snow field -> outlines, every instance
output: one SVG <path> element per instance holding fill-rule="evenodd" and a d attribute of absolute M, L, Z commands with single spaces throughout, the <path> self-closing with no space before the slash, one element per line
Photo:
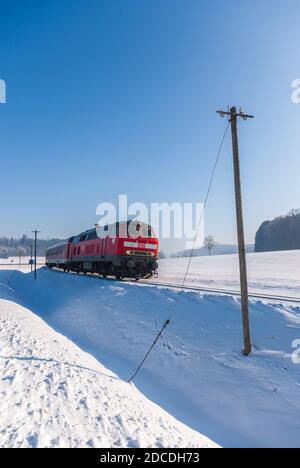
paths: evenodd
<path fill-rule="evenodd" d="M 206 438 L 185 426 L 142 395 L 135 387 L 124 382 L 89 355 L 83 352 L 65 337 L 56 332 L 28 310 L 9 301 L 0 300 L 0 366 L 1 370 L 0 389 L 0 447 L 192 447 L 214 447 L 215 445 Z"/>

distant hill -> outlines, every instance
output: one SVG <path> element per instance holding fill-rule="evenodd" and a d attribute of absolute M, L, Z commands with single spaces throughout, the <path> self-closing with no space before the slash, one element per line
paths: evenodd
<path fill-rule="evenodd" d="M 238 246 L 233 244 L 218 244 L 214 247 L 212 255 L 227 255 L 234 254 L 238 253 Z M 206 247 L 201 247 L 200 249 L 196 249 L 194 252 L 193 256 L 196 257 L 205 256 L 209 256 L 209 253 Z M 191 251 L 189 250 L 184 250 L 186 251 L 179 252 L 172 256 L 179 257 L 186 257 L 190 256 Z M 246 244 L 246 249 L 247 253 L 248 253 L 254 252 L 254 245 L 252 244 L 248 244 L 247 246 Z"/>
<path fill-rule="evenodd" d="M 3 237 L 0 237 L 0 258 L 7 258 L 13 256 L 18 256 L 20 251 L 22 251 L 22 256 L 29 256 L 31 249 L 31 245 L 34 246 L 34 240 L 30 238 L 24 235 L 19 239 Z M 44 256 L 46 251 L 48 247 L 57 243 L 60 242 L 60 239 L 41 239 L 37 241 L 37 256 Z"/>
<path fill-rule="evenodd" d="M 300 249 L 300 210 L 291 210 L 287 215 L 278 217 L 271 221 L 267 221 L 263 222 L 256 233 L 255 246 L 255 251 L 258 252 L 274 251 L 295 250 Z"/>

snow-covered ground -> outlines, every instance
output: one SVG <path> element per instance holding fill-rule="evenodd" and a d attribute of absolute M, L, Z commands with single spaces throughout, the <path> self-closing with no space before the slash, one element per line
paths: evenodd
<path fill-rule="evenodd" d="M 220 445 L 227 447 L 262 447 L 300 446 L 300 366 L 292 362 L 293 342 L 300 338 L 300 309 L 291 305 L 271 305 L 261 301 L 251 301 L 251 319 L 254 348 L 253 354 L 247 358 L 241 355 L 242 338 L 240 304 L 238 299 L 228 296 L 217 296 L 185 291 L 178 298 L 178 292 L 162 287 L 123 283 L 63 273 L 42 268 L 38 272 L 38 279 L 34 282 L 31 273 L 0 271 L 0 298 L 16 302 L 37 314 L 50 326 L 70 339 L 82 350 L 89 353 L 106 367 L 116 373 L 124 382 L 133 372 L 156 335 L 164 320 L 175 310 L 173 320 L 134 382 L 141 392 L 181 421 Z M 270 254 L 265 254 L 265 261 L 260 254 L 259 263 L 262 269 L 261 287 L 265 278 L 274 277 L 279 285 L 284 281 L 288 285 L 291 278 L 298 279 L 293 254 L 279 253 L 274 255 L 273 266 Z M 213 258 L 206 260 L 209 273 L 213 279 L 213 266 L 209 267 L 209 261 L 217 261 Z M 219 266 L 214 276 L 225 274 L 226 268 Z M 281 287 L 281 294 L 287 294 L 288 290 Z M 176 271 L 170 276 L 177 277 Z M 256 277 L 260 275 L 259 266 Z M 172 268 L 177 269 L 174 261 Z M 281 269 L 283 281 L 279 275 Z M 48 356 L 52 354 L 51 347 Z"/>
<path fill-rule="evenodd" d="M 121 380 L 92 357 L 81 350 L 68 339 L 55 331 L 30 311 L 12 302 L 0 299 L 0 367 L 1 371 L 0 386 L 0 447 L 194 447 L 211 447 L 216 446 L 206 438 L 182 424 L 146 398 L 133 386 Z"/>
<path fill-rule="evenodd" d="M 294 251 L 259 253 L 255 253 L 247 254 L 249 288 L 252 293 L 261 293 L 275 295 L 296 297 L 300 298 L 300 250 Z M 187 278 L 186 285 L 223 289 L 233 291 L 239 291 L 239 264 L 237 255 L 222 255 L 224 256 L 201 257 L 196 257 L 192 259 L 189 273 Z M 187 267 L 188 258 L 182 258 L 180 259 L 172 259 L 160 260 L 159 265 L 159 277 L 158 281 L 176 283 L 181 283 Z"/>
<path fill-rule="evenodd" d="M 10 257 L 6 259 L 0 258 L 0 270 L 10 270 L 13 272 L 17 269 L 24 272 L 30 272 L 31 270 L 31 265 L 29 264 L 30 260 L 30 257 L 26 256 L 28 257 L 22 257 L 21 259 L 21 263 L 19 257 Z M 37 257 L 37 268 L 39 268 L 45 264 L 45 257 Z"/>

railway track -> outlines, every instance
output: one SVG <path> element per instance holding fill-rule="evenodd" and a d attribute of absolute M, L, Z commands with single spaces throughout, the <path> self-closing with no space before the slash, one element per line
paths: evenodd
<path fill-rule="evenodd" d="M 136 280 L 117 280 L 113 278 L 106 278 L 105 281 L 109 281 L 118 282 L 124 284 L 145 284 L 151 286 L 168 288 L 176 290 L 180 290 L 181 289 L 198 292 L 208 293 L 222 295 L 228 295 L 238 297 L 240 297 L 240 292 L 236 290 L 229 290 L 203 287 L 199 286 L 186 285 L 182 288 L 182 285 L 177 283 L 177 284 L 166 282 L 161 281 L 157 281 L 154 279 L 145 280 L 147 279 L 142 279 L 137 282 Z M 283 302 L 296 303 L 300 303 L 300 298 L 296 297 L 275 295 L 270 295 L 262 293 L 254 292 L 249 292 L 249 297 L 255 299 L 262 299 Z M 101 276 L 90 274 L 86 274 L 85 276 L 97 278 L 104 280 Z M 71 274 L 62 272 L 60 273 L 67 274 Z M 59 270 L 53 270 L 56 271 L 61 271 Z"/>
<path fill-rule="evenodd" d="M 173 283 L 161 281 L 157 281 L 154 279 L 145 280 L 147 279 L 142 279 L 137 282 L 136 280 L 117 280 L 113 278 L 107 278 L 105 279 L 100 276 L 88 273 L 84 276 L 87 277 L 98 278 L 99 280 L 108 281 L 119 282 L 123 284 L 145 284 L 151 286 L 168 288 L 176 290 L 184 289 L 185 290 L 199 292 L 222 295 L 228 295 L 238 297 L 240 297 L 240 292 L 236 290 L 228 290 L 220 288 L 212 288 L 200 286 L 192 285 L 185 285 L 182 289 L 182 285 L 178 283 Z M 280 302 L 284 302 L 300 304 L 300 297 L 285 296 L 277 295 L 271 295 L 257 292 L 253 292 L 249 291 L 249 298 L 258 299 L 262 299 Z M 51 269 L 52 272 L 58 273 L 66 275 L 73 274 L 77 276 L 77 273 L 73 272 L 67 273 L 57 269 Z M 3 266 L 19 266 L 10 264 L 8 265 L 4 264 Z M 21 266 L 29 266 L 26 264 L 21 264 Z M 39 264 L 40 267 L 44 264 Z"/>
<path fill-rule="evenodd" d="M 232 295 L 240 298 L 240 292 L 236 290 L 230 290 L 210 288 L 199 286 L 184 285 L 183 289 L 181 284 L 177 284 L 160 281 L 144 280 L 140 280 L 139 283 L 155 286 L 165 287 L 169 288 L 176 289 L 176 290 L 181 289 L 199 292 L 206 292 L 215 294 L 226 295 Z M 296 297 L 275 295 L 270 295 L 262 293 L 254 292 L 249 292 L 249 297 L 257 299 L 265 299 L 277 301 L 282 301 L 286 302 L 299 303 L 300 305 L 300 298 Z"/>
<path fill-rule="evenodd" d="M 29 269 L 31 265 L 28 263 L 21 263 L 20 266 L 18 262 L 14 263 L 12 262 L 8 262 L 10 263 L 0 263 L 0 267 L 15 267 L 19 268 L 24 267 L 29 267 Z M 45 266 L 45 264 L 43 263 L 37 263 L 37 266 Z"/>

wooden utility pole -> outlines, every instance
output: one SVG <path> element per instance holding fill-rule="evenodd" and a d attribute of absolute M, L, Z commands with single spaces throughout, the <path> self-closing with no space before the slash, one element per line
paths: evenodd
<path fill-rule="evenodd" d="M 239 256 L 240 275 L 241 293 L 242 317 L 243 324 L 244 346 L 243 354 L 247 357 L 251 352 L 252 348 L 249 313 L 248 284 L 247 275 L 246 254 L 244 228 L 241 183 L 239 149 L 238 141 L 237 120 L 240 116 L 244 121 L 254 116 L 246 114 L 241 110 L 238 113 L 236 107 L 232 107 L 229 111 L 217 111 L 222 117 L 229 116 L 231 125 L 234 173 L 235 187 L 236 213 Z"/>
<path fill-rule="evenodd" d="M 31 232 L 33 232 L 35 236 L 34 241 L 35 239 L 34 252 L 34 279 L 37 279 L 37 235 L 40 231 L 35 230 Z"/>

